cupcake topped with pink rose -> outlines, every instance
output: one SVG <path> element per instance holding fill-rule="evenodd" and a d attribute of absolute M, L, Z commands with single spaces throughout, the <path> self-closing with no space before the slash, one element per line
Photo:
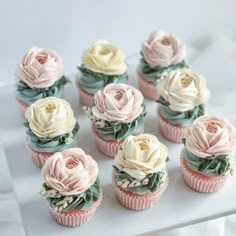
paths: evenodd
<path fill-rule="evenodd" d="M 80 101 L 83 105 L 90 106 L 92 105 L 92 99 L 94 94 L 99 90 L 103 89 L 107 85 L 111 83 L 118 83 L 127 78 L 127 65 L 125 61 L 125 55 L 121 49 L 117 46 L 105 40 L 96 40 L 88 49 L 83 52 L 82 57 L 82 65 L 78 67 L 81 73 L 80 79 L 76 82 L 79 90 L 80 97 Z"/>
<path fill-rule="evenodd" d="M 160 31 L 158 32 L 153 32 L 146 41 L 142 43 L 141 56 L 140 63 L 138 69 L 139 83 L 139 87 L 145 97 L 150 98 L 154 100 L 158 99 L 159 95 L 157 85 L 166 78 L 167 74 L 172 71 L 175 70 L 188 67 L 185 61 L 186 53 L 186 48 L 184 44 L 175 34 L 167 32 Z"/>
<path fill-rule="evenodd" d="M 104 89 L 97 92 L 94 97 L 94 105 L 91 107 L 84 107 L 85 112 L 90 118 L 93 123 L 93 126 L 95 134 L 104 141 L 113 142 L 120 142 L 130 135 L 135 135 L 143 132 L 144 126 L 144 118 L 146 115 L 146 110 L 145 105 L 143 102 L 143 96 L 140 91 L 130 85 L 119 83 L 121 84 L 111 84 L 107 85 Z"/>
<path fill-rule="evenodd" d="M 47 160 L 42 170 L 42 175 L 45 181 L 40 194 L 47 199 L 52 216 L 57 222 L 66 226 L 78 226 L 91 218 L 102 199 L 102 193 L 98 173 L 98 167 L 96 162 L 80 148 L 72 148 L 61 152 L 57 152 Z"/>
<path fill-rule="evenodd" d="M 185 147 L 182 153 L 182 162 L 185 179 L 185 182 L 194 189 L 200 192 L 211 192 L 218 191 L 224 185 L 227 176 L 232 175 L 234 169 L 233 154 L 236 149 L 236 130 L 231 123 L 219 116 L 203 116 L 194 121 L 193 125 L 186 129 L 185 138 L 183 139 Z M 191 176 L 195 176 L 195 181 L 202 181 L 202 185 L 196 183 L 195 186 L 191 180 L 190 181 Z"/>
<path fill-rule="evenodd" d="M 48 97 L 52 96 L 61 98 L 63 95 L 64 87 L 68 80 L 63 74 L 64 72 L 64 68 L 61 57 L 54 51 L 47 49 L 33 47 L 27 51 L 27 52 L 23 57 L 17 67 L 16 72 L 16 80 L 17 94 L 16 94 L 18 102 L 22 104 L 30 105 L 39 99 Z"/>

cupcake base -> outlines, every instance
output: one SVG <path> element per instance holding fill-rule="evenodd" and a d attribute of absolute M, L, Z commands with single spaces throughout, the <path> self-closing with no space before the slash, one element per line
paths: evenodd
<path fill-rule="evenodd" d="M 115 157 L 120 148 L 120 147 L 124 141 L 105 140 L 105 139 L 101 137 L 95 129 L 93 125 L 92 124 L 95 139 L 96 145 L 100 152 L 101 152 L 107 156 L 111 157 Z"/>
<path fill-rule="evenodd" d="M 20 100 L 17 96 L 16 99 L 16 100 L 18 104 L 20 112 L 23 118 L 24 117 L 25 119 L 25 113 L 26 109 L 30 106 L 29 105 Z"/>
<path fill-rule="evenodd" d="M 172 124 L 165 119 L 161 114 L 161 106 L 158 106 L 157 109 L 158 122 L 160 131 L 163 136 L 170 141 L 177 143 L 181 143 L 183 138 L 184 138 L 185 133 L 185 129 L 189 126 L 181 126 L 177 124 Z"/>
<path fill-rule="evenodd" d="M 181 161 L 183 176 L 185 183 L 192 189 L 198 192 L 205 193 L 217 192 L 218 191 L 222 189 L 225 184 L 227 180 L 227 176 L 212 176 L 214 177 L 205 176 L 192 170 L 188 167 L 187 162 L 182 153 L 181 156 Z"/>
<path fill-rule="evenodd" d="M 138 85 L 139 89 L 145 97 L 152 100 L 156 100 L 159 99 L 160 95 L 160 93 L 157 85 L 149 81 L 145 80 L 144 76 L 143 75 L 140 71 L 137 72 L 138 76 Z"/>
<path fill-rule="evenodd" d="M 137 210 L 135 211 L 147 209 L 152 207 L 156 205 L 160 199 L 162 194 L 165 190 L 166 189 L 168 184 L 168 180 L 166 180 L 166 182 L 154 192 L 153 193 L 138 195 L 140 194 L 135 194 L 131 192 L 126 191 L 121 188 L 117 185 L 115 181 L 115 177 L 113 175 L 113 183 L 115 190 L 116 197 L 117 199 L 123 206 L 132 210 Z"/>
<path fill-rule="evenodd" d="M 89 93 L 82 89 L 80 85 L 80 82 L 79 81 L 75 82 L 77 83 L 77 85 L 79 92 L 80 102 L 81 104 L 86 106 L 88 107 L 92 107 L 93 105 L 93 100 L 94 94 Z"/>
<path fill-rule="evenodd" d="M 32 149 L 28 143 L 27 142 L 28 150 L 29 148 L 31 158 L 36 165 L 37 167 L 41 168 L 45 165 L 44 164 L 48 158 L 54 154 L 55 153 L 40 152 Z"/>
<path fill-rule="evenodd" d="M 50 206 L 50 212 L 54 220 L 58 223 L 65 226 L 70 227 L 74 227 L 79 226 L 89 221 L 93 216 L 95 212 L 100 204 L 102 200 L 102 192 L 101 194 L 97 201 L 93 204 L 91 208 L 87 210 L 75 210 L 68 212 L 63 213 L 57 212 L 53 209 Z"/>

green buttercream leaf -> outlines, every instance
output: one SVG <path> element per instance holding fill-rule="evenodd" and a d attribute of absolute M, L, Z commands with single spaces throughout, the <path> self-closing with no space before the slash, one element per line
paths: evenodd
<path fill-rule="evenodd" d="M 42 98 L 51 97 L 49 96 L 58 97 L 62 97 L 64 91 L 64 87 L 66 83 L 70 80 L 63 75 L 60 79 L 55 82 L 51 87 L 47 88 L 32 88 L 22 81 L 17 81 L 16 85 L 17 89 L 17 97 L 21 100 L 29 105 Z"/>
<path fill-rule="evenodd" d="M 186 160 L 189 167 L 193 170 L 204 175 L 209 176 L 223 176 L 227 173 L 231 171 L 230 157 L 226 155 L 216 156 L 211 156 L 203 158 L 198 157 L 186 149 L 184 151 L 184 156 Z"/>
<path fill-rule="evenodd" d="M 130 123 L 125 123 L 111 122 L 105 121 L 105 126 L 103 127 L 100 126 L 95 124 L 96 131 L 105 139 L 110 140 L 116 140 L 118 141 L 123 140 L 130 135 L 134 135 L 142 132 L 143 130 L 144 122 L 144 118 L 146 115 L 146 107 L 144 103 L 143 105 L 142 103 L 143 111 L 135 120 Z"/>
<path fill-rule="evenodd" d="M 40 137 L 36 136 L 30 128 L 29 123 L 27 122 L 23 125 L 27 128 L 26 132 L 29 138 L 28 141 L 32 149 L 37 150 L 35 151 L 51 152 L 62 151 L 70 147 L 74 146 L 77 141 L 77 138 L 79 130 L 79 125 L 77 121 L 74 128 L 70 133 L 68 133 L 57 136 L 53 138 Z M 72 140 L 73 141 L 68 143 L 67 140 L 71 138 Z"/>
<path fill-rule="evenodd" d="M 156 99 L 156 102 L 161 104 L 165 106 L 169 106 L 171 104 L 169 102 L 165 100 L 161 95 L 157 101 Z"/>

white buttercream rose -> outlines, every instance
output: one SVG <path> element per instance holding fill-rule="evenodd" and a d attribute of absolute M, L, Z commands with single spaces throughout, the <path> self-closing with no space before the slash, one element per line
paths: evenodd
<path fill-rule="evenodd" d="M 203 116 L 198 118 L 198 119 L 194 121 L 193 125 L 186 129 L 185 135 L 186 141 L 186 147 L 188 151 L 199 157 L 203 158 L 208 157 L 214 155 L 214 156 L 227 155 L 231 154 L 236 148 L 236 130 L 234 126 L 226 120 L 220 117 L 216 116 Z"/>
<path fill-rule="evenodd" d="M 105 74 L 108 75 L 119 75 L 124 73 L 127 69 L 127 65 L 125 61 L 125 56 L 123 52 L 115 45 L 111 44 L 108 42 L 104 40 L 98 40 L 88 49 L 83 52 L 82 56 L 82 60 L 86 68 L 90 69 L 92 71 Z"/>
<path fill-rule="evenodd" d="M 41 99 L 32 104 L 26 111 L 25 116 L 29 123 L 30 128 L 35 135 L 39 137 L 52 138 L 63 134 L 70 133 L 74 129 L 76 122 L 70 104 L 64 100 L 54 97 L 46 97 L 48 98 Z"/>
<path fill-rule="evenodd" d="M 142 52 L 145 59 L 151 68 L 152 67 L 160 66 L 163 67 L 167 67 L 171 65 L 179 63 L 184 60 L 185 56 L 185 46 L 177 36 L 171 33 L 164 32 L 160 31 L 161 32 L 154 32 L 149 36 L 148 40 L 143 43 L 142 46 Z"/>
<path fill-rule="evenodd" d="M 115 158 L 115 164 L 119 170 L 124 171 L 134 178 L 139 180 L 144 179 L 147 175 L 151 173 L 155 173 L 162 170 L 166 168 L 166 161 L 168 153 L 166 146 L 159 142 L 157 138 L 153 135 L 149 134 L 142 134 L 137 136 L 130 136 L 125 140 L 117 154 Z"/>
<path fill-rule="evenodd" d="M 104 89 L 97 92 L 94 97 L 94 101 L 95 105 L 92 107 L 92 111 L 93 115 L 100 119 L 110 121 L 117 121 L 123 123 L 130 123 L 140 115 L 143 111 L 143 107 L 141 106 L 143 102 L 143 96 L 140 91 L 133 87 L 129 85 L 125 84 L 108 84 Z"/>
<path fill-rule="evenodd" d="M 44 167 L 42 169 L 42 174 L 44 179 L 47 186 L 58 191 L 61 195 L 66 196 L 81 194 L 91 187 L 90 186 L 94 184 L 98 175 L 98 168 L 97 163 L 93 160 L 91 156 L 85 154 L 83 150 L 79 148 L 72 148 L 62 152 L 62 153 L 58 152 L 56 153 L 46 160 Z"/>
<path fill-rule="evenodd" d="M 208 100 L 209 96 L 209 92 L 206 86 L 206 80 L 200 75 L 188 69 L 183 69 L 170 72 L 165 80 L 159 84 L 159 88 L 161 96 L 170 104 L 169 108 L 175 111 L 183 112 L 185 111 L 192 110 L 194 107 L 204 103 Z"/>
<path fill-rule="evenodd" d="M 21 63 L 17 66 L 16 73 L 17 80 L 22 81 L 32 88 L 47 88 L 51 86 L 58 80 L 62 77 L 64 68 L 61 57 L 55 52 L 51 50 L 38 48 L 33 46 L 23 57 Z"/>

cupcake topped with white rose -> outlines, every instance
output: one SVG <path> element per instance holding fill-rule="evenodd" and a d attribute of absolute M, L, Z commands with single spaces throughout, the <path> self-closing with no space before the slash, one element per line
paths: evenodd
<path fill-rule="evenodd" d="M 49 158 L 47 160 L 42 170 L 42 175 L 45 181 L 40 194 L 47 199 L 52 217 L 59 223 L 66 226 L 78 226 L 90 220 L 94 214 L 102 199 L 102 192 L 98 175 L 98 167 L 96 162 L 80 148 L 71 148 L 62 152 L 58 152 Z"/>
<path fill-rule="evenodd" d="M 95 93 L 99 90 L 103 89 L 107 85 L 111 83 L 116 83 L 120 82 L 127 77 L 126 70 L 127 72 L 127 65 L 125 61 L 125 55 L 118 46 L 110 43 L 105 40 L 98 40 L 90 46 L 90 48 L 84 51 L 82 55 L 82 65 L 77 68 L 81 71 L 81 76 L 77 82 L 78 90 L 79 88 L 80 101 L 83 105 L 92 106 L 92 100 Z"/>
<path fill-rule="evenodd" d="M 116 195 L 121 204 L 128 208 L 135 210 L 140 210 L 149 208 L 156 204 L 168 183 L 168 177 L 166 167 L 168 152 L 166 146 L 159 142 L 155 136 L 150 134 L 141 134 L 136 136 L 129 136 L 122 145 L 115 158 L 115 164 L 113 167 L 113 182 L 115 189 Z"/>
<path fill-rule="evenodd" d="M 190 127 L 186 129 L 184 143 L 185 147 L 181 155 L 181 160 L 184 179 L 187 185 L 188 185 L 193 189 L 200 192 L 214 192 L 220 190 L 224 185 L 229 176 L 233 174 L 234 170 L 234 151 L 236 151 L 236 130 L 230 122 L 219 116 L 201 116 Z"/>
<path fill-rule="evenodd" d="M 142 43 L 141 56 L 140 63 L 138 68 L 139 88 L 145 97 L 154 100 L 159 99 L 160 93 L 157 85 L 166 78 L 167 74 L 172 71 L 175 70 L 188 67 L 185 61 L 186 52 L 186 48 L 184 44 L 175 34 L 167 32 L 160 31 L 158 32 L 153 32 L 146 41 Z"/>
<path fill-rule="evenodd" d="M 63 97 L 64 87 L 68 80 L 63 74 L 64 72 L 64 68 L 62 60 L 60 56 L 54 51 L 47 49 L 33 47 L 27 51 L 27 52 L 23 57 L 17 67 L 16 72 L 16 83 L 17 91 L 16 98 L 20 106 L 21 112 L 23 115 L 27 107 L 39 99 L 48 97 L 52 96 L 60 98 Z"/>
<path fill-rule="evenodd" d="M 158 118 L 160 130 L 165 137 L 171 141 L 176 142 L 181 142 L 184 135 L 184 131 L 186 127 L 192 124 L 194 120 L 201 116 L 205 114 L 205 104 L 209 98 L 209 91 L 206 86 L 206 81 L 204 77 L 197 73 L 191 70 L 187 69 L 181 69 L 169 73 L 167 77 L 164 81 L 160 83 L 159 88 L 161 97 L 156 101 L 161 104 L 158 108 Z"/>
<path fill-rule="evenodd" d="M 130 85 L 124 84 L 114 84 L 114 83 L 106 86 L 103 90 L 99 90 L 94 97 L 94 105 L 91 107 L 83 107 L 86 113 L 90 118 L 93 125 L 93 129 L 97 145 L 100 151 L 109 156 L 114 157 L 119 149 L 120 146 L 124 139 L 130 135 L 134 135 L 142 133 L 144 128 L 144 118 L 146 115 L 146 110 L 145 105 L 143 102 L 143 96 L 140 91 Z"/>
<path fill-rule="evenodd" d="M 25 116 L 28 121 L 24 124 L 27 128 L 27 143 L 33 160 L 37 166 L 42 167 L 46 159 L 54 153 L 77 145 L 79 126 L 78 122 L 75 120 L 74 115 L 69 103 L 65 100 L 54 97 L 50 97 L 43 99 L 41 99 L 31 105 L 26 111 Z"/>

